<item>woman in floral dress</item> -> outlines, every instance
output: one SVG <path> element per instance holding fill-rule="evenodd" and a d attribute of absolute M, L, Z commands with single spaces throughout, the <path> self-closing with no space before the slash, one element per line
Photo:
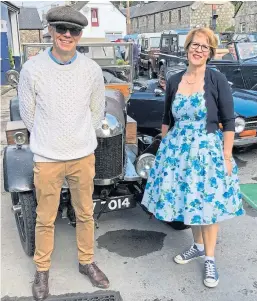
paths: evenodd
<path fill-rule="evenodd" d="M 204 273 L 204 283 L 208 288 L 217 286 L 219 279 L 215 261 L 215 251 L 218 229 L 218 223 L 227 219 L 244 214 L 237 172 L 237 166 L 232 156 L 235 128 L 233 98 L 226 77 L 221 73 L 208 68 L 206 64 L 215 54 L 215 50 L 217 46 L 217 39 L 212 31 L 206 28 L 193 29 L 188 35 L 185 44 L 185 48 L 189 62 L 187 70 L 183 71 L 171 76 L 167 81 L 166 90 L 165 108 L 162 129 L 163 138 L 157 153 L 155 161 L 149 175 L 142 204 L 160 220 L 167 221 L 180 221 L 191 226 L 194 242 L 191 247 L 174 258 L 175 262 L 179 264 L 185 264 L 197 258 L 205 256 Z M 219 131 L 219 123 L 222 123 L 223 131 Z"/>

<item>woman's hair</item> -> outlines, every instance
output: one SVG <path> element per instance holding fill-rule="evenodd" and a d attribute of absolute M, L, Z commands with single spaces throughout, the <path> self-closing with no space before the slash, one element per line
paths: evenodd
<path fill-rule="evenodd" d="M 190 31 L 187 36 L 186 39 L 184 46 L 186 52 L 188 52 L 189 47 L 195 35 L 200 34 L 202 34 L 206 36 L 210 47 L 210 59 L 214 57 L 216 53 L 216 49 L 218 45 L 218 40 L 214 33 L 211 29 L 207 28 L 197 28 Z"/>

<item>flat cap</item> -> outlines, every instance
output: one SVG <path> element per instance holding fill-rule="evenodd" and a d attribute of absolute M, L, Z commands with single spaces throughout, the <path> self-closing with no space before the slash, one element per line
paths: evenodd
<path fill-rule="evenodd" d="M 69 6 L 59 6 L 49 10 L 46 16 L 46 19 L 50 25 L 65 24 L 82 28 L 87 26 L 88 25 L 88 21 L 86 17 L 83 14 Z"/>

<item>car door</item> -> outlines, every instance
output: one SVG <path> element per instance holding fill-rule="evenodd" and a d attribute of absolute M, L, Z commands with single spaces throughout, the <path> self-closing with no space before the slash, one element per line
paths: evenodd
<path fill-rule="evenodd" d="M 245 89 L 249 89 L 257 90 L 257 58 L 244 62 L 243 61 L 241 67 L 242 71 L 242 75 L 244 80 L 245 85 Z"/>
<path fill-rule="evenodd" d="M 211 60 L 209 64 L 212 67 L 216 68 L 225 75 L 228 81 L 232 82 L 234 87 L 241 88 L 245 88 L 245 87 L 242 74 L 242 70 L 240 62 L 236 60 L 235 61 L 223 60 Z"/>
<path fill-rule="evenodd" d="M 148 55 L 149 39 L 147 38 L 143 38 L 142 43 L 142 49 L 141 56 L 142 64 L 144 69 L 148 69 Z"/>

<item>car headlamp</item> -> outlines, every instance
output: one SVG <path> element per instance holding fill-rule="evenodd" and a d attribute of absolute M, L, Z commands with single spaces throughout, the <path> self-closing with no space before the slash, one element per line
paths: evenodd
<path fill-rule="evenodd" d="M 105 117 L 101 122 L 100 126 L 96 129 L 96 134 L 98 138 L 106 138 L 116 136 L 123 133 L 124 130 L 122 125 L 116 117 L 110 114 L 106 113 L 105 116 Z"/>
<path fill-rule="evenodd" d="M 144 178 L 142 179 L 147 179 L 149 175 L 151 169 L 154 163 L 155 157 L 154 155 L 147 153 L 138 157 L 138 158 L 136 162 L 136 171 L 140 177 Z"/>
<path fill-rule="evenodd" d="M 240 132 L 244 131 L 245 127 L 245 120 L 243 118 L 239 117 L 238 116 L 235 120 L 235 132 L 238 133 L 242 133 Z"/>
<path fill-rule="evenodd" d="M 24 133 L 22 132 L 16 132 L 14 135 L 14 141 L 18 147 L 19 147 L 24 144 L 25 144 L 26 140 L 26 137 Z"/>

